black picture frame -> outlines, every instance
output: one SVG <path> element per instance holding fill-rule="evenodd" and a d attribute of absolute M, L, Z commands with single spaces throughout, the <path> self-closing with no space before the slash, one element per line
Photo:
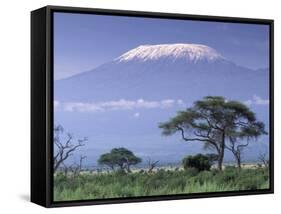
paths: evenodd
<path fill-rule="evenodd" d="M 42 206 L 47 207 L 77 206 L 86 205 L 105 204 L 135 202 L 169 200 L 199 198 L 234 196 L 263 194 L 274 193 L 274 79 L 273 75 L 274 65 L 274 21 L 265 19 L 256 19 L 232 17 L 207 16 L 151 12 L 116 10 L 54 6 L 47 6 L 31 12 L 31 201 Z M 266 25 L 270 26 L 270 56 L 270 76 L 269 80 L 270 94 L 270 117 L 270 146 L 269 151 L 270 155 L 269 159 L 270 165 L 270 188 L 263 190 L 231 191 L 227 192 L 205 193 L 197 193 L 177 195 L 169 195 L 142 197 L 107 199 L 71 201 L 57 202 L 53 202 L 53 157 L 53 132 L 52 134 L 53 126 L 53 12 L 97 14 L 116 16 L 139 17 L 145 17 L 165 19 L 197 20 L 202 21 L 241 23 L 246 23 Z"/>

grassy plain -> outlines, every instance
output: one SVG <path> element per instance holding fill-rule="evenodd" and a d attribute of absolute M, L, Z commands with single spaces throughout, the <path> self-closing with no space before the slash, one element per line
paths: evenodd
<path fill-rule="evenodd" d="M 81 173 L 77 176 L 74 177 L 71 175 L 66 176 L 62 173 L 57 173 L 54 177 L 54 201 L 61 201 L 95 199 L 147 196 L 183 194 L 194 193 L 214 192 L 233 191 L 247 190 L 268 189 L 269 187 L 269 173 L 268 168 L 262 167 L 253 167 L 238 169 L 234 167 L 228 166 L 222 171 L 218 171 L 217 169 L 212 169 L 209 171 L 199 171 L 193 168 L 186 170 L 182 170 L 178 168 L 173 170 L 169 169 L 159 169 L 151 173 L 149 173 L 144 170 L 136 171 L 128 174 L 121 172 L 93 173 L 87 172 Z"/>

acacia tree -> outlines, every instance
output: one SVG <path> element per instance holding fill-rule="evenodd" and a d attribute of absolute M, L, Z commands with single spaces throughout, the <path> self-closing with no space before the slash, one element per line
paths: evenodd
<path fill-rule="evenodd" d="M 263 134 L 267 134 L 267 133 L 264 128 L 264 124 L 260 122 L 255 122 L 246 125 L 244 124 L 238 129 L 237 127 L 235 131 L 229 133 L 228 136 L 228 142 L 226 145 L 226 149 L 227 149 L 232 152 L 234 156 L 237 163 L 237 167 L 240 169 L 241 168 L 241 164 L 242 154 L 243 150 L 248 146 L 251 139 L 256 140 Z"/>
<path fill-rule="evenodd" d="M 119 167 L 120 170 L 128 173 L 131 172 L 130 167 L 131 165 L 135 165 L 141 162 L 142 161 L 140 157 L 135 156 L 133 152 L 125 148 L 114 148 L 108 153 L 102 154 L 98 160 L 98 163 L 104 165 L 105 165 L 109 166 L 113 171 L 115 166 Z"/>
<path fill-rule="evenodd" d="M 64 132 L 64 130 L 62 126 L 60 125 L 58 125 L 54 127 L 54 144 L 56 148 L 54 150 L 54 155 L 53 160 L 54 166 L 54 172 L 58 171 L 57 170 L 64 162 L 66 160 L 70 157 L 77 148 L 86 145 L 84 144 L 87 140 L 87 138 L 79 139 L 78 139 L 76 144 L 73 144 L 74 139 L 72 135 L 70 133 L 66 133 L 66 136 L 62 136 Z"/>
<path fill-rule="evenodd" d="M 224 97 L 214 96 L 208 96 L 200 100 L 195 102 L 192 107 L 188 108 L 184 111 L 179 111 L 175 117 L 164 123 L 160 123 L 159 127 L 163 130 L 162 135 L 172 135 L 179 132 L 181 134 L 181 138 L 185 141 L 192 142 L 200 142 L 204 144 L 204 149 L 211 149 L 216 152 L 217 156 L 218 169 L 222 171 L 222 165 L 224 157 L 225 147 L 228 137 L 235 132 L 243 128 L 245 129 L 256 123 L 263 124 L 257 121 L 255 115 L 247 106 L 240 102 L 236 101 L 227 101 Z"/>
<path fill-rule="evenodd" d="M 109 167 L 110 167 L 110 169 L 114 171 L 115 169 L 116 162 L 115 157 L 114 159 L 111 153 L 104 153 L 106 154 L 102 154 L 98 160 L 98 163 L 101 165 L 105 165 Z"/>

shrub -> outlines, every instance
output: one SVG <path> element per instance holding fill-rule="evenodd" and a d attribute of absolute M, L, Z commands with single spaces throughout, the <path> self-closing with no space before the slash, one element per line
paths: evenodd
<path fill-rule="evenodd" d="M 194 168 L 198 170 L 199 171 L 210 170 L 211 166 L 211 162 L 208 156 L 202 154 L 198 154 L 194 156 L 189 156 L 185 157 L 182 161 L 182 164 L 185 170 L 189 169 L 190 168 Z"/>

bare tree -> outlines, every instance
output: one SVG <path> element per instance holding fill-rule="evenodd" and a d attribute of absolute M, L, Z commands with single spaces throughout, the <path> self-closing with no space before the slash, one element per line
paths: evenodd
<path fill-rule="evenodd" d="M 262 162 L 265 167 L 268 167 L 269 165 L 269 161 L 266 154 L 264 153 L 260 153 L 258 159 Z"/>
<path fill-rule="evenodd" d="M 238 143 L 238 140 L 235 138 L 229 137 L 229 144 L 224 147 L 230 151 L 231 151 L 235 158 L 237 163 L 238 168 L 241 169 L 241 158 L 243 149 L 249 145 L 249 140 L 248 138 L 246 143 Z"/>
<path fill-rule="evenodd" d="M 151 173 L 156 166 L 159 161 L 160 160 L 154 161 L 153 161 L 149 158 L 148 162 L 149 170 L 148 168 L 148 173 Z"/>
<path fill-rule="evenodd" d="M 260 135 L 264 134 L 268 134 L 267 133 L 264 129 L 264 124 L 262 123 L 253 123 L 249 125 L 248 124 L 245 128 L 244 125 L 241 129 L 233 131 L 228 132 L 228 143 L 226 143 L 225 148 L 232 152 L 237 162 L 237 163 L 239 170 L 241 167 L 241 156 L 243 151 L 249 144 L 250 140 L 252 140 L 252 139 L 256 141 Z"/>
<path fill-rule="evenodd" d="M 69 166 L 69 171 L 70 169 L 71 174 L 70 174 L 72 178 L 77 177 L 80 172 L 79 171 L 79 166 L 77 164 L 73 164 Z"/>
<path fill-rule="evenodd" d="M 73 164 L 68 167 L 68 168 L 71 172 L 72 173 L 72 177 L 77 177 L 79 175 L 83 168 L 82 169 L 82 164 L 83 160 L 87 157 L 85 156 L 80 156 L 79 162 L 78 164 L 76 163 Z"/>
<path fill-rule="evenodd" d="M 74 138 L 73 140 L 73 136 L 69 133 L 66 134 L 65 140 L 61 139 L 61 135 L 63 134 L 64 130 L 62 126 L 60 125 L 54 127 L 54 144 L 56 147 L 53 159 L 54 163 L 54 172 L 56 172 L 58 168 L 62 165 L 65 160 L 69 158 L 77 148 L 86 145 L 83 143 L 87 141 L 87 138 L 79 139 L 78 139 L 76 144 L 73 144 Z"/>
<path fill-rule="evenodd" d="M 83 168 L 82 165 L 83 160 L 86 159 L 86 156 L 80 156 L 79 163 L 79 172 L 81 172 Z"/>
<path fill-rule="evenodd" d="M 68 175 L 69 167 L 63 163 L 62 164 L 63 169 L 62 167 L 62 169 L 65 176 L 67 176 Z"/>

